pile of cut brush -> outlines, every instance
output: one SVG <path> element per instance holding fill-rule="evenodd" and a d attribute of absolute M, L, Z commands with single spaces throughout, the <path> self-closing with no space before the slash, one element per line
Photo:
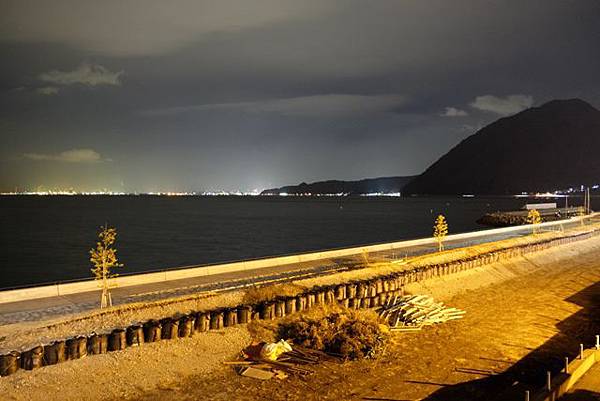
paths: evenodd
<path fill-rule="evenodd" d="M 446 307 L 442 302 L 435 302 L 432 298 L 426 295 L 410 295 L 408 296 L 391 298 L 378 310 L 379 316 L 387 321 L 392 331 L 418 331 L 425 326 L 432 325 L 462 318 L 466 312 L 455 308 Z"/>
<path fill-rule="evenodd" d="M 332 306 L 328 307 L 316 308 L 291 321 L 285 321 L 279 325 L 278 338 L 292 338 L 294 343 L 313 350 L 317 350 L 349 360 L 369 358 L 374 358 L 383 353 L 389 335 L 387 327 L 381 323 L 378 317 L 374 312 L 352 310 L 347 308 Z"/>
<path fill-rule="evenodd" d="M 235 366 L 237 371 L 240 375 L 263 380 L 267 380 L 273 378 L 283 379 L 287 378 L 289 374 L 304 377 L 314 373 L 314 370 L 309 366 L 318 364 L 324 361 L 340 361 L 339 357 L 320 351 L 306 348 L 296 345 L 288 347 L 291 349 L 276 356 L 270 355 L 265 355 L 264 350 L 269 344 L 263 343 L 252 345 L 242 351 L 243 360 L 223 362 L 227 365 L 231 365 Z"/>

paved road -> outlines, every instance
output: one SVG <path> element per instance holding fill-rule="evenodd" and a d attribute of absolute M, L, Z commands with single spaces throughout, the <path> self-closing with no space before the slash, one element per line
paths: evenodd
<path fill-rule="evenodd" d="M 284 265 L 267 268 L 191 278 L 111 289 L 114 305 L 134 302 L 155 300 L 205 291 L 239 287 L 264 282 L 283 280 L 290 280 L 295 278 L 327 274 L 333 271 L 353 268 L 363 263 L 363 255 L 353 255 L 353 256 Z M 34 321 L 98 308 L 99 291 L 91 291 L 82 293 L 31 300 L 0 304 L 0 326 L 21 321 Z M 393 250 L 369 254 L 369 261 L 381 261 L 398 259 L 436 252 L 435 245 L 426 245 L 410 246 Z M 531 234 L 530 229 L 525 228 L 505 234 L 494 234 L 476 238 L 446 241 L 445 246 L 447 250 Z M 565 222 L 564 228 L 579 226 L 580 222 Z M 600 221 L 600 216 L 596 216 L 593 221 Z"/>

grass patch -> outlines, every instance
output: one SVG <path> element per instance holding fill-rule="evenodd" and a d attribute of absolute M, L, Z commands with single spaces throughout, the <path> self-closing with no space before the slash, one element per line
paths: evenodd
<path fill-rule="evenodd" d="M 243 303 L 248 304 L 254 304 L 266 301 L 270 301 L 279 297 L 296 296 L 305 290 L 305 287 L 289 283 L 284 284 L 279 284 L 260 286 L 253 286 L 246 290 L 243 296 Z"/>

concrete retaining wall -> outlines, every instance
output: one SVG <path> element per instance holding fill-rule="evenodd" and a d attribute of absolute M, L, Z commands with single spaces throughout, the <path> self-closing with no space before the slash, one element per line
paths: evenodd
<path fill-rule="evenodd" d="M 421 245 L 432 245 L 436 243 L 434 238 L 419 239 L 379 244 L 361 247 L 356 247 L 286 256 L 245 261 L 223 264 L 193 267 L 155 272 L 121 276 L 111 280 L 117 287 L 124 287 L 175 280 L 203 276 L 207 276 L 225 273 L 251 270 L 326 259 L 384 251 L 397 250 L 404 248 Z M 6 303 L 79 293 L 98 290 L 98 283 L 94 280 L 83 280 L 75 282 L 10 290 L 0 291 L 0 303 Z M 470 239 L 475 239 L 491 235 L 506 234 L 532 228 L 530 225 L 477 231 L 446 236 L 446 241 Z M 582 218 L 576 218 L 553 222 L 541 223 L 536 227 L 547 228 L 559 226 L 565 223 L 576 221 Z"/>
<path fill-rule="evenodd" d="M 583 358 L 574 360 L 568 364 L 568 372 L 561 372 L 553 377 L 551 381 L 551 389 L 546 388 L 538 391 L 529 399 L 532 401 L 554 401 L 558 400 L 572 388 L 587 372 L 595 363 L 600 362 L 600 348 L 594 348 L 592 349 L 588 349 L 583 352 Z"/>

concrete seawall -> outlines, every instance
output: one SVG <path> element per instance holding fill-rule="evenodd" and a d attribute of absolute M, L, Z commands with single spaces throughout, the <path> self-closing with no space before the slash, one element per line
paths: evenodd
<path fill-rule="evenodd" d="M 435 238 L 419 239 L 380 244 L 301 254 L 214 265 L 192 267 L 154 272 L 119 276 L 111 281 L 118 287 L 124 287 L 169 281 L 202 276 L 207 276 L 231 272 L 254 270 L 297 263 L 315 261 L 361 254 L 395 250 L 400 250 L 407 247 L 423 245 L 436 245 Z M 98 283 L 92 279 L 74 282 L 0 291 L 0 304 L 5 303 L 29 300 L 80 293 L 98 290 Z M 518 226 L 478 231 L 450 235 L 446 237 L 445 241 L 472 239 L 470 240 L 482 239 L 489 236 L 509 234 L 533 228 L 531 225 Z M 567 223 L 579 221 L 581 217 L 571 218 L 571 219 L 540 224 L 536 227 L 549 229 Z"/>
<path fill-rule="evenodd" d="M 552 378 L 549 388 L 541 389 L 531 395 L 529 399 L 532 401 L 554 401 L 558 400 L 570 390 L 596 363 L 600 362 L 600 347 L 587 349 L 581 353 L 581 357 L 570 362 L 566 370 L 559 373 Z"/>

